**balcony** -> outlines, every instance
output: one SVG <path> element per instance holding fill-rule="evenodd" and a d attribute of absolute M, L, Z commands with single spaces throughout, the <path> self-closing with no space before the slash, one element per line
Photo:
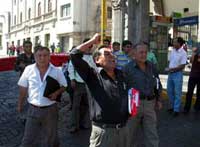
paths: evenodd
<path fill-rule="evenodd" d="M 50 12 L 43 15 L 44 16 L 44 20 L 48 19 L 53 18 L 53 11 Z"/>
<path fill-rule="evenodd" d="M 34 23 L 38 23 L 42 21 L 42 17 L 44 16 L 39 16 L 34 18 Z"/>

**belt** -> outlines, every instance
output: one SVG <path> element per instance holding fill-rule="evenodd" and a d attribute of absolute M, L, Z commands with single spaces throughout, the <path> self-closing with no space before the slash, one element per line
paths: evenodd
<path fill-rule="evenodd" d="M 112 124 L 108 124 L 96 122 L 93 121 L 92 124 L 99 127 L 104 128 L 110 128 L 119 129 L 125 126 L 125 123 Z"/>
<path fill-rule="evenodd" d="M 31 104 L 30 105 L 36 108 L 43 109 L 48 108 L 54 105 L 54 104 L 46 106 L 38 106 Z"/>
<path fill-rule="evenodd" d="M 149 101 L 155 99 L 155 96 L 140 96 L 140 99 L 143 100 L 148 100 Z"/>

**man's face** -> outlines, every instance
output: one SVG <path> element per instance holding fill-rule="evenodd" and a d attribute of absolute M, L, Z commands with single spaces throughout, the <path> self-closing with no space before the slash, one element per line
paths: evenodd
<path fill-rule="evenodd" d="M 135 52 L 135 60 L 138 62 L 145 63 L 147 59 L 147 46 L 145 45 L 141 45 L 137 46 L 137 48 Z"/>
<path fill-rule="evenodd" d="M 128 44 L 124 46 L 123 49 L 123 51 L 126 52 L 124 53 L 128 55 L 132 49 L 132 45 L 130 44 Z"/>
<path fill-rule="evenodd" d="M 120 45 L 113 45 L 113 51 L 119 51 L 120 49 Z"/>
<path fill-rule="evenodd" d="M 105 40 L 104 42 L 103 40 L 103 44 L 108 47 L 110 46 L 110 42 L 109 42 Z"/>
<path fill-rule="evenodd" d="M 179 49 L 181 47 L 177 40 L 177 39 L 176 37 L 173 41 L 173 46 L 175 49 Z"/>
<path fill-rule="evenodd" d="M 116 59 L 112 52 L 109 48 L 104 48 L 100 49 L 100 51 L 101 55 L 96 59 L 96 63 L 97 63 L 101 66 L 106 69 L 114 69 L 116 66 Z"/>
<path fill-rule="evenodd" d="M 47 52 L 49 51 L 42 49 L 44 50 L 39 50 L 35 53 L 34 57 L 35 56 L 36 63 L 40 66 L 46 66 L 46 68 L 49 64 L 50 58 L 50 52 Z"/>
<path fill-rule="evenodd" d="M 28 44 L 26 44 L 23 46 L 25 54 L 26 53 L 32 53 L 32 45 L 27 43 Z"/>

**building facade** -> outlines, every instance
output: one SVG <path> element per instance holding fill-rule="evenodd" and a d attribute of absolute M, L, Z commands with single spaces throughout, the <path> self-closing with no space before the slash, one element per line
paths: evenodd
<path fill-rule="evenodd" d="M 5 55 L 7 54 L 7 50 L 9 45 L 9 33 L 10 17 L 10 13 L 8 12 L 3 12 L 5 13 L 1 13 L 0 16 L 0 55 Z"/>
<path fill-rule="evenodd" d="M 40 44 L 49 47 L 54 43 L 55 45 L 60 47 L 62 51 L 68 51 L 72 46 L 80 44 L 84 39 L 89 37 L 96 32 L 100 32 L 100 22 L 101 0 L 40 0 L 12 0 L 11 24 L 10 37 L 10 42 L 14 42 L 15 46 L 22 45 L 23 41 L 27 39 L 31 40 L 34 45 Z M 108 10 L 112 11 L 111 9 Z"/>

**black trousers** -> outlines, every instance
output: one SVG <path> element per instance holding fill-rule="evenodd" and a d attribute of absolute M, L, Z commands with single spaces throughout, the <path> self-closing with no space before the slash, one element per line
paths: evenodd
<path fill-rule="evenodd" d="M 184 110 L 189 111 L 191 106 L 192 98 L 195 86 L 197 86 L 196 97 L 196 101 L 194 107 L 194 108 L 196 111 L 200 110 L 200 77 L 198 78 L 190 77 L 188 83 L 188 90 L 186 96 L 186 101 L 185 105 Z"/>

